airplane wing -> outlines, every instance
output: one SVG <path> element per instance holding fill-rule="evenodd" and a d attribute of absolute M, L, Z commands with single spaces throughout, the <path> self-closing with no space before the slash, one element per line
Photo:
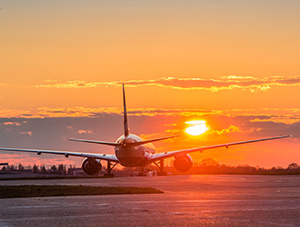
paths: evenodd
<path fill-rule="evenodd" d="M 76 152 L 64 151 L 43 150 L 33 149 L 29 149 L 11 148 L 0 148 L 0 150 L 7 151 L 26 152 L 32 153 L 36 153 L 37 155 L 41 155 L 42 153 L 49 154 L 64 155 L 65 157 L 74 156 L 85 157 L 90 158 L 94 158 L 108 161 L 119 162 L 119 161 L 115 155 L 103 154 L 85 153 Z"/>
<path fill-rule="evenodd" d="M 272 137 L 260 139 L 245 141 L 236 142 L 232 143 L 223 144 L 208 146 L 206 146 L 194 148 L 182 150 L 172 151 L 171 152 L 157 153 L 152 155 L 150 161 L 153 162 L 163 159 L 175 156 L 181 154 L 185 154 L 194 152 L 198 151 L 202 152 L 204 150 L 212 149 L 216 148 L 225 147 L 227 148 L 231 146 L 249 143 L 265 141 L 270 140 L 280 139 L 284 138 L 293 137 L 290 135 L 286 135 L 284 136 Z"/>

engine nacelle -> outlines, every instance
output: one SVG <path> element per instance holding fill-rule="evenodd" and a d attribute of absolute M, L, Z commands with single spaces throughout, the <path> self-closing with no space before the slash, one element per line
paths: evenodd
<path fill-rule="evenodd" d="M 102 164 L 101 164 L 100 160 L 97 160 L 93 158 L 88 158 L 84 159 L 84 160 L 82 164 L 82 168 L 84 172 L 88 175 L 96 175 L 100 172 L 102 168 Z"/>
<path fill-rule="evenodd" d="M 185 155 L 180 155 L 176 157 L 175 158 L 174 162 L 173 163 L 174 166 L 177 171 L 181 172 L 185 172 L 191 169 L 191 168 L 193 164 L 191 156 L 188 154 L 183 154 Z"/>

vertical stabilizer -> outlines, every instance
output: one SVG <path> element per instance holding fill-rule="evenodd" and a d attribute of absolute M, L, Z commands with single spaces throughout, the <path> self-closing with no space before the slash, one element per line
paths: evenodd
<path fill-rule="evenodd" d="M 124 115 L 124 135 L 126 138 L 129 134 L 129 129 L 128 125 L 127 112 L 126 104 L 125 93 L 125 89 L 124 84 L 122 84 L 123 86 L 123 99 Z"/>

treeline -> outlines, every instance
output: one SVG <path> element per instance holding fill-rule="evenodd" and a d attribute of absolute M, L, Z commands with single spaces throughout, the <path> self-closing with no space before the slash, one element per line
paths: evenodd
<path fill-rule="evenodd" d="M 1 168 L 1 172 L 3 173 L 22 172 L 27 172 L 43 174 L 50 174 L 63 175 L 67 175 L 68 173 L 68 169 L 70 169 L 70 168 L 73 169 L 72 165 L 68 168 L 67 167 L 67 166 L 62 164 L 49 166 L 42 165 L 40 166 L 36 165 L 30 166 L 23 166 L 20 162 L 20 164 L 16 166 L 14 165 L 6 165 Z"/>
<path fill-rule="evenodd" d="M 243 165 L 233 166 L 221 164 L 212 159 L 208 158 L 203 160 L 199 163 L 195 163 L 191 169 L 191 170 L 186 173 L 187 174 L 259 174 L 278 175 L 283 174 L 281 175 L 287 174 L 285 175 L 295 174 L 300 175 L 300 167 L 297 163 L 293 163 L 289 164 L 286 168 L 280 167 L 274 167 L 267 169 L 268 168 L 255 167 L 247 165 Z M 166 171 L 170 172 L 174 174 L 178 174 L 178 172 L 172 166 L 166 168 Z"/>
<path fill-rule="evenodd" d="M 300 175 L 300 167 L 297 163 L 293 163 L 289 164 L 286 168 L 280 167 L 274 167 L 267 169 L 268 168 L 255 167 L 247 165 L 232 166 L 228 165 L 220 164 L 211 158 L 207 158 L 198 163 L 194 163 L 193 167 L 188 172 L 182 173 L 178 172 L 172 165 L 165 167 L 164 171 L 175 175 L 180 174 L 252 174 L 285 175 L 295 174 Z M 77 168 L 71 165 L 68 167 L 63 164 L 48 166 L 43 165 L 39 166 L 38 165 L 28 166 L 24 167 L 21 163 L 18 165 L 5 165 L 0 168 L 0 173 L 31 173 L 40 174 L 69 175 L 73 175 L 75 170 L 83 173 L 82 168 Z M 119 168 L 116 168 L 112 171 L 119 176 L 128 175 L 133 172 L 141 171 L 141 168 L 130 168 L 123 167 Z M 159 171 L 156 166 L 152 166 L 144 169 L 148 171 L 154 170 Z M 105 172 L 105 167 L 103 167 L 103 172 Z"/>

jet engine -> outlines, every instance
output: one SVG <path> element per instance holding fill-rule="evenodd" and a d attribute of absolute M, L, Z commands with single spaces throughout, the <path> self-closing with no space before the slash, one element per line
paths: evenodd
<path fill-rule="evenodd" d="M 101 164 L 100 160 L 97 160 L 93 158 L 88 158 L 84 159 L 84 160 L 82 164 L 82 168 L 84 172 L 88 175 L 96 175 L 100 172 L 102 168 L 102 164 Z"/>
<path fill-rule="evenodd" d="M 189 154 L 186 154 L 182 155 L 176 156 L 174 161 L 173 164 L 176 170 L 180 171 L 181 172 L 185 172 L 191 169 L 191 168 L 193 164 L 191 156 Z"/>

